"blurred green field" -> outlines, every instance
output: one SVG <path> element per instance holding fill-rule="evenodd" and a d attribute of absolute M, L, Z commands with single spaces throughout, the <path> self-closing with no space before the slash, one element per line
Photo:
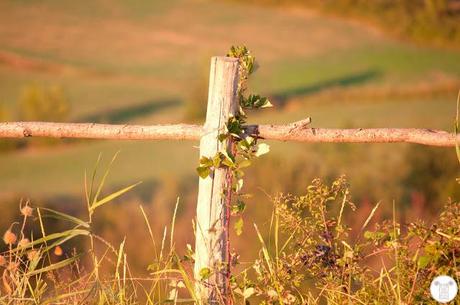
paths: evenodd
<path fill-rule="evenodd" d="M 418 127 L 452 129 L 455 112 L 456 92 L 460 86 L 460 53 L 451 51 L 411 45 L 386 36 L 375 29 L 358 23 L 335 19 L 299 9 L 267 8 L 224 2 L 183 0 L 167 1 L 113 1 L 70 2 L 48 1 L 4 1 L 0 3 L 0 56 L 0 102 L 13 112 L 22 88 L 32 83 L 44 85 L 55 84 L 63 86 L 72 104 L 71 120 L 122 123 L 171 123 L 183 121 L 184 107 L 196 80 L 206 73 L 210 55 L 223 55 L 232 44 L 245 44 L 254 52 L 261 66 L 250 82 L 253 90 L 273 97 L 278 107 L 253 116 L 253 122 L 283 123 L 311 116 L 315 127 Z M 16 194 L 26 197 L 48 197 L 65 194 L 82 195 L 84 169 L 91 169 L 100 152 L 108 159 L 119 149 L 121 154 L 110 178 L 111 186 L 140 181 L 157 181 L 166 175 L 173 175 L 178 180 L 189 177 L 195 179 L 194 170 L 198 154 L 193 142 L 174 143 L 85 141 L 61 146 L 37 148 L 0 154 L 0 194 Z M 330 164 L 358 180 L 368 179 L 367 173 L 373 173 L 372 165 L 379 166 L 379 161 L 371 158 L 363 165 L 358 157 L 350 161 L 346 151 L 330 150 L 337 160 Z M 312 163 L 317 162 L 315 152 L 318 148 L 309 145 L 273 143 L 274 156 L 291 159 L 308 157 Z M 377 150 L 376 156 L 399 155 L 407 146 L 387 145 L 376 148 L 360 148 L 360 156 Z M 38 68 L 18 65 L 10 58 L 19 58 L 27 63 L 38 64 Z M 374 177 L 376 183 L 386 177 L 383 173 Z M 401 165 L 396 162 L 385 163 L 388 167 Z"/>

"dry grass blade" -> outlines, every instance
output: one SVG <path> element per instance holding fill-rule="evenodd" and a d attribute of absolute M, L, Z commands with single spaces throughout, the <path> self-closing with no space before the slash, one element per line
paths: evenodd
<path fill-rule="evenodd" d="M 371 211 L 369 215 L 364 223 L 361 228 L 361 232 L 365 229 L 375 214 L 375 213 L 377 210 L 381 202 L 380 200 L 374 207 Z"/>
<path fill-rule="evenodd" d="M 44 214 L 43 217 L 46 218 L 53 218 L 59 220 L 67 221 L 86 228 L 89 228 L 90 226 L 88 223 L 80 219 L 67 214 L 56 211 L 51 209 L 45 208 L 40 208 L 40 209 L 48 212 L 51 214 Z"/>
<path fill-rule="evenodd" d="M 23 246 L 18 246 L 18 247 L 11 250 L 12 253 L 22 251 L 42 244 L 46 244 L 47 242 L 62 238 L 71 238 L 82 235 L 86 236 L 90 235 L 90 232 L 86 230 L 80 229 L 70 229 L 72 230 L 68 230 L 61 232 L 49 234 L 43 237 L 36 240 L 30 242 Z"/>
<path fill-rule="evenodd" d="M 25 274 L 25 276 L 29 277 L 35 275 L 45 273 L 62 268 L 69 265 L 79 259 L 82 255 L 80 254 L 69 258 L 50 265 L 39 269 L 37 269 Z"/>
<path fill-rule="evenodd" d="M 94 212 L 95 209 L 113 200 L 129 191 L 138 185 L 142 183 L 143 182 L 138 182 L 120 190 L 113 193 L 109 195 L 98 201 L 96 201 L 91 205 L 90 210 L 90 211 Z"/>

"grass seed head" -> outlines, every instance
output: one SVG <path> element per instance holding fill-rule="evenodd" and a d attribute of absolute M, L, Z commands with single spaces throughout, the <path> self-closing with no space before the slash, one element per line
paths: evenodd
<path fill-rule="evenodd" d="M 33 214 L 33 208 L 31 208 L 27 203 L 25 206 L 20 209 L 21 214 L 26 217 L 31 217 Z"/>
<path fill-rule="evenodd" d="M 18 269 L 19 265 L 19 263 L 17 262 L 10 262 L 7 267 L 7 268 L 10 272 L 14 272 Z"/>
<path fill-rule="evenodd" d="M 24 238 L 20 240 L 18 244 L 20 247 L 26 247 L 30 242 L 30 240 L 26 238 Z"/>
<path fill-rule="evenodd" d="M 39 253 L 37 250 L 32 250 L 27 253 L 27 257 L 29 261 L 33 261 L 38 259 L 40 254 Z"/>
<path fill-rule="evenodd" d="M 15 244 L 17 240 L 17 237 L 10 229 L 6 231 L 3 237 L 3 242 L 4 240 L 5 244 L 10 245 Z"/>

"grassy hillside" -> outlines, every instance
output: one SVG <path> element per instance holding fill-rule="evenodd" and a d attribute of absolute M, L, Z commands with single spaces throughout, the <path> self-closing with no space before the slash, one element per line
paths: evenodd
<path fill-rule="evenodd" d="M 159 123 L 183 121 L 184 106 L 194 88 L 196 79 L 206 75 L 210 55 L 223 54 L 231 44 L 246 44 L 256 55 L 261 67 L 251 81 L 252 89 L 273 97 L 278 107 L 252 119 L 259 122 L 288 122 L 310 115 L 316 127 L 373 126 L 451 128 L 455 109 L 455 94 L 460 85 L 460 53 L 412 45 L 389 38 L 369 26 L 327 17 L 306 10 L 266 8 L 223 2 L 176 0 L 165 4 L 161 1 L 98 1 L 71 3 L 50 0 L 36 2 L 18 1 L 0 2 L 0 100 L 15 118 L 15 106 L 23 88 L 31 83 L 59 85 L 63 87 L 72 105 L 71 120 L 122 123 Z M 115 169 L 110 182 L 114 185 L 140 180 L 157 181 L 166 175 L 173 175 L 178 180 L 193 176 L 197 151 L 192 143 L 106 142 L 87 141 L 49 148 L 45 147 L 0 154 L 0 192 L 43 197 L 67 194 L 81 195 L 84 168 L 91 168 L 99 152 L 109 156 L 121 149 L 119 165 Z M 283 158 L 306 157 L 315 149 L 310 145 L 274 144 L 274 151 Z M 359 179 L 358 174 L 374 172 L 370 166 L 363 166 L 357 157 L 356 163 L 342 164 L 339 168 L 352 173 L 352 178 Z M 405 149 L 398 146 L 379 146 L 381 154 L 398 154 Z M 336 151 L 332 154 L 338 163 L 347 156 L 346 152 Z M 367 154 L 367 150 L 363 148 L 360 153 Z M 387 166 L 399 166 L 396 162 Z"/>

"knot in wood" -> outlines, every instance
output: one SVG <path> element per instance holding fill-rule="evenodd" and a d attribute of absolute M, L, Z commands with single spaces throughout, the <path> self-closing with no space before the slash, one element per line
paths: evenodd
<path fill-rule="evenodd" d="M 24 137 L 30 137 L 32 136 L 32 132 L 29 128 L 25 128 L 24 127 L 23 132 Z"/>

